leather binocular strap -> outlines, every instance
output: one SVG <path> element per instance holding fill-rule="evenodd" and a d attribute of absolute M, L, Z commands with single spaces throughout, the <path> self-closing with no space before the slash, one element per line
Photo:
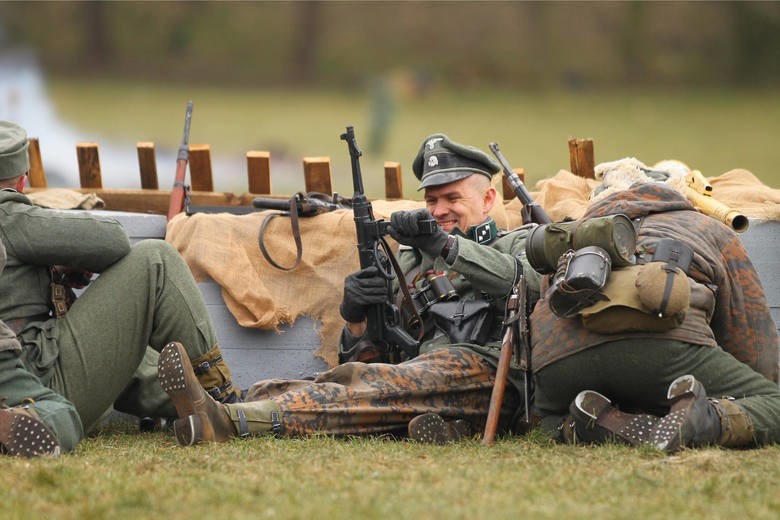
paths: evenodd
<path fill-rule="evenodd" d="M 302 245 L 299 226 L 299 218 L 296 200 L 298 195 L 296 194 L 289 199 L 289 211 L 285 212 L 275 213 L 267 215 L 263 221 L 258 236 L 258 245 L 265 259 L 274 267 L 278 269 L 287 271 L 295 269 L 300 263 L 302 258 Z M 296 245 L 297 256 L 295 261 L 292 266 L 286 267 L 279 265 L 269 254 L 264 244 L 264 233 L 267 226 L 272 219 L 279 216 L 289 216 L 290 220 L 293 237 Z"/>

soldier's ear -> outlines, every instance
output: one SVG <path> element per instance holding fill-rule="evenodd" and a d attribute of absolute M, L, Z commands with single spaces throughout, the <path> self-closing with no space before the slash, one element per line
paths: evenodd
<path fill-rule="evenodd" d="M 497 199 L 497 190 L 491 185 L 486 191 L 483 200 L 483 204 L 486 214 L 491 211 Z"/>

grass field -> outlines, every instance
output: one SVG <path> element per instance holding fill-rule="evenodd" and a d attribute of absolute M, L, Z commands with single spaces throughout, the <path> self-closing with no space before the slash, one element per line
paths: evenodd
<path fill-rule="evenodd" d="M 679 159 L 713 177 L 734 168 L 748 168 L 771 187 L 780 187 L 776 138 L 780 133 L 780 90 L 706 90 L 611 92 L 519 92 L 497 91 L 461 92 L 435 91 L 416 96 L 397 94 L 388 116 L 387 137 L 381 152 L 368 149 L 377 117 L 371 98 L 364 92 L 351 93 L 310 91 L 234 89 L 93 80 L 85 81 L 53 81 L 48 89 L 60 116 L 90 136 L 97 134 L 134 146 L 137 141 L 150 141 L 174 150 L 181 141 L 186 100 L 195 101 L 190 142 L 211 144 L 213 155 L 228 155 L 240 161 L 248 150 L 271 150 L 273 191 L 283 194 L 303 189 L 302 156 L 330 156 L 332 161 L 335 191 L 352 193 L 347 147 L 338 137 L 347 125 L 354 125 L 363 154 L 363 170 L 369 196 L 383 196 L 382 163 L 389 160 L 402 163 L 406 198 L 419 198 L 410 165 L 425 135 L 441 131 L 457 141 L 487 149 L 488 142 L 497 141 L 513 167 L 525 167 L 528 186 L 569 166 L 568 137 L 594 138 L 596 163 L 632 156 L 649 165 L 668 158 Z M 242 192 L 246 189 L 245 172 L 214 171 L 215 189 Z M 173 165 L 158 165 L 161 186 L 173 179 Z M 296 165 L 292 170 L 275 167 L 286 160 Z"/>
<path fill-rule="evenodd" d="M 282 440 L 268 437 L 232 441 L 226 444 L 179 449 L 170 433 L 132 433 L 128 427 L 110 429 L 82 443 L 75 454 L 55 459 L 26 460 L 0 456 L 0 467 L 7 480 L 0 494 L 0 517 L 7 519 L 48 518 L 96 519 L 153 518 L 193 518 L 372 519 L 376 518 L 467 519 L 552 518 L 646 519 L 689 518 L 728 519 L 775 519 L 780 513 L 779 446 L 742 451 L 712 449 L 688 450 L 672 458 L 653 451 L 613 445 L 594 447 L 553 445 L 539 437 L 503 439 L 490 449 L 475 440 L 446 446 L 430 446 L 379 439 L 337 439 L 326 437 Z"/>
<path fill-rule="evenodd" d="M 430 519 L 579 518 L 619 519 L 718 518 L 774 519 L 780 516 L 780 445 L 753 450 L 690 449 L 672 458 L 650 450 L 618 446 L 586 447 L 559 446 L 539 437 L 503 439 L 488 449 L 475 440 L 448 446 L 428 446 L 382 439 L 278 439 L 265 437 L 181 450 L 169 433 L 139 433 L 130 425 L 107 428 L 84 441 L 74 453 L 60 458 L 27 460 L 0 456 L 0 467 L 7 480 L 0 494 L 0 518 L 229 518 L 411 518 Z M 645 92 L 633 93 L 438 93 L 399 101 L 386 147 L 377 158 L 369 154 L 371 99 L 339 93 L 237 90 L 88 81 L 55 81 L 49 89 L 60 116 L 87 134 L 130 143 L 149 140 L 172 150 L 180 143 L 185 100 L 194 99 L 192 143 L 211 143 L 214 153 L 242 156 L 247 149 L 271 150 L 273 159 L 321 155 L 332 157 L 336 191 L 350 193 L 347 147 L 337 138 L 347 124 L 354 124 L 364 151 L 364 171 L 372 197 L 381 195 L 381 165 L 384 160 L 399 160 L 405 169 L 407 197 L 418 197 L 409 164 L 423 137 L 439 130 L 456 140 L 486 148 L 488 141 L 498 141 L 512 165 L 526 168 L 529 185 L 568 166 L 567 137 L 594 137 L 597 162 L 633 156 L 649 164 L 665 158 L 680 158 L 711 177 L 736 167 L 748 168 L 773 187 L 780 187 L 775 139 L 780 133 L 780 94 L 768 91 Z M 273 179 L 279 192 L 304 189 L 301 177 Z M 223 184 L 231 175 L 215 171 L 216 188 L 241 192 L 244 186 Z M 165 165 L 160 164 L 160 184 L 165 185 Z"/>

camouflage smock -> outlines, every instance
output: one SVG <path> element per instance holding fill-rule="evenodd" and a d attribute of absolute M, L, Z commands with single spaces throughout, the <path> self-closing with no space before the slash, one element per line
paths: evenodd
<path fill-rule="evenodd" d="M 577 352 L 606 342 L 630 338 L 661 338 L 702 345 L 717 345 L 770 380 L 778 382 L 778 335 L 758 276 L 741 241 L 735 232 L 714 218 L 697 212 L 688 200 L 677 191 L 663 184 L 645 183 L 607 197 L 591 206 L 582 219 L 622 213 L 632 219 L 639 219 L 637 252 L 651 256 L 659 239 L 668 237 L 682 241 L 693 248 L 694 256 L 689 274 L 692 279 L 711 288 L 714 303 L 710 320 L 703 320 L 701 313 L 690 317 L 700 320 L 698 332 L 691 331 L 691 324 L 661 333 L 598 334 L 585 328 L 579 318 L 562 319 L 551 313 L 546 298 L 539 301 L 531 316 L 531 332 L 533 351 L 533 367 L 535 371 Z"/>

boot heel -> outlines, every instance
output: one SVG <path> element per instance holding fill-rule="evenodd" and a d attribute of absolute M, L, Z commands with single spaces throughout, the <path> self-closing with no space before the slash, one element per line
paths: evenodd
<path fill-rule="evenodd" d="M 203 432 L 203 427 L 200 416 L 195 414 L 174 420 L 174 430 L 177 441 L 180 446 L 190 446 L 202 442 L 204 437 Z"/>

